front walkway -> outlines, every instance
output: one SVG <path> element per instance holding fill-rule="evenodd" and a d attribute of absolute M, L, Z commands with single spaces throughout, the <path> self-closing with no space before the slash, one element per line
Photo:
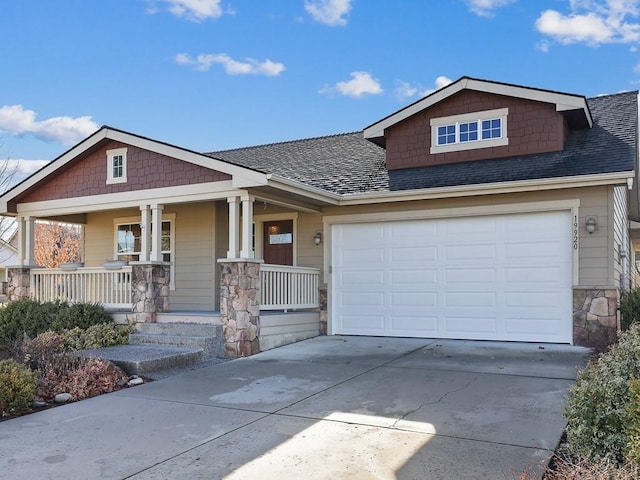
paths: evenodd
<path fill-rule="evenodd" d="M 541 468 L 549 459 L 560 438 L 565 422 L 562 416 L 566 392 L 576 375 L 576 365 L 583 364 L 588 350 L 576 347 L 530 344 L 413 339 L 329 336 L 312 339 L 118 392 L 0 423 L 0 470 L 7 479 L 131 479 L 140 480 L 182 478 L 223 479 L 501 479 L 532 466 Z"/>

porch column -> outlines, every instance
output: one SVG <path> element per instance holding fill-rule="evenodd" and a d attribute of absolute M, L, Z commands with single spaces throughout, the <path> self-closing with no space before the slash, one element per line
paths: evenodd
<path fill-rule="evenodd" d="M 162 234 L 162 217 L 163 205 L 157 204 L 151 207 L 152 214 L 151 255 L 151 262 L 162 262 L 163 258 L 162 253 L 162 246 L 161 242 Z"/>
<path fill-rule="evenodd" d="M 229 207 L 229 245 L 226 257 L 230 259 L 239 257 L 239 225 L 240 221 L 239 208 L 239 197 L 228 197 L 227 200 Z"/>
<path fill-rule="evenodd" d="M 240 254 L 240 258 L 249 259 L 254 258 L 254 252 L 252 248 L 253 230 L 253 207 L 254 197 L 248 195 L 244 195 L 241 197 L 242 205 L 242 248 Z"/>
<path fill-rule="evenodd" d="M 35 217 L 26 216 L 28 217 L 18 217 L 18 254 L 19 256 L 18 260 L 20 266 L 31 266 L 35 265 L 34 255 L 35 235 Z"/>
<path fill-rule="evenodd" d="M 141 216 L 141 220 L 140 224 L 141 228 L 141 243 L 140 262 L 147 262 L 150 260 L 151 242 L 151 213 L 149 205 L 140 206 Z"/>

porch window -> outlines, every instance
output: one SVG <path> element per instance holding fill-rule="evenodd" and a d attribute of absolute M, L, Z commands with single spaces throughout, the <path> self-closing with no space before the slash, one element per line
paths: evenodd
<path fill-rule="evenodd" d="M 142 228 L 140 222 L 116 223 L 116 259 L 132 262 L 140 261 Z M 161 244 L 161 249 L 162 257 L 164 262 L 173 262 L 174 238 L 174 221 L 171 219 L 162 221 Z M 170 283 L 172 288 L 174 288 L 175 282 L 175 268 L 172 264 Z"/>
<path fill-rule="evenodd" d="M 107 177 L 106 184 L 125 183 L 127 180 L 127 148 L 121 148 L 117 149 L 107 150 Z"/>

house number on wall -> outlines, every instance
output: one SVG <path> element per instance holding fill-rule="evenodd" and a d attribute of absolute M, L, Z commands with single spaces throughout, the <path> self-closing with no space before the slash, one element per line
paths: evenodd
<path fill-rule="evenodd" d="M 578 249 L 578 219 L 577 215 L 574 215 L 573 232 L 573 249 L 576 250 Z"/>

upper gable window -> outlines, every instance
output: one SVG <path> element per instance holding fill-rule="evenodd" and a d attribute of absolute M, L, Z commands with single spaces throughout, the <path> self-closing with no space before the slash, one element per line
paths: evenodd
<path fill-rule="evenodd" d="M 107 177 L 106 184 L 125 183 L 127 180 L 127 148 L 121 148 L 117 149 L 107 150 Z"/>
<path fill-rule="evenodd" d="M 432 131 L 432 143 L 430 151 L 432 154 L 466 150 L 508 145 L 507 124 L 508 108 L 445 117 L 433 118 L 430 123 Z"/>

